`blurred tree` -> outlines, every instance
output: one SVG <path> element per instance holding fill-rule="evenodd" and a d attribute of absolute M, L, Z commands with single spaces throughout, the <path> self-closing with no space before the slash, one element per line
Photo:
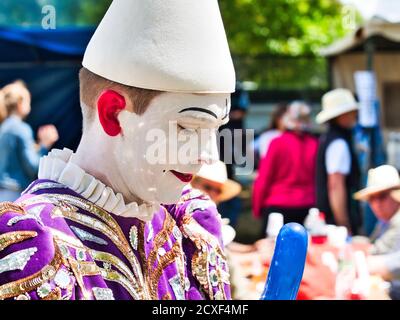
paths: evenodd
<path fill-rule="evenodd" d="M 312 57 L 317 55 L 318 49 L 345 35 L 347 31 L 345 24 L 348 19 L 339 0 L 219 0 L 220 7 L 239 78 L 255 82 L 259 88 L 266 88 L 274 90 L 300 89 L 305 87 L 313 89 L 326 88 L 328 84 L 326 60 Z M 56 8 L 57 18 L 57 27 L 69 25 L 95 25 L 99 23 L 112 0 L 0 0 L 0 25 L 35 26 L 40 26 L 43 16 L 40 11 L 44 5 L 52 5 Z M 290 57 L 299 57 L 294 60 Z M 358 23 L 360 18 L 356 16 Z"/>
<path fill-rule="evenodd" d="M 232 52 L 236 55 L 244 54 L 249 55 L 272 54 L 289 55 L 293 56 L 316 53 L 319 47 L 326 45 L 345 34 L 346 30 L 344 26 L 343 5 L 337 0 L 219 0 L 220 5 Z M 40 25 L 42 17 L 41 8 L 45 5 L 54 5 L 57 13 L 57 25 L 90 25 L 99 23 L 112 0 L 0 0 L 0 25 Z"/>
<path fill-rule="evenodd" d="M 236 54 L 256 55 L 265 54 L 273 54 L 297 56 L 317 53 L 318 49 L 345 35 L 347 31 L 344 24 L 343 5 L 337 0 L 219 0 L 220 5 L 232 52 Z"/>

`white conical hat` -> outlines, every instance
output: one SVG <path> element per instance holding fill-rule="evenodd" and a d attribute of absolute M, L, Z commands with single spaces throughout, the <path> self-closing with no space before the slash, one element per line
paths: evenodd
<path fill-rule="evenodd" d="M 83 66 L 94 73 L 115 82 L 130 86 L 163 91 L 189 93 L 230 93 L 235 91 L 235 73 L 221 16 L 217 0 L 114 0 L 87 47 L 83 62 Z"/>

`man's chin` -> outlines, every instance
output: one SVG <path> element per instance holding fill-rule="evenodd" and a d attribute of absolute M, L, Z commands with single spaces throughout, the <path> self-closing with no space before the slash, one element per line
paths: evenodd
<path fill-rule="evenodd" d="M 169 205 L 176 204 L 181 197 L 184 186 L 183 186 L 179 188 L 170 189 L 157 196 L 157 202 L 159 202 L 161 204 Z"/>

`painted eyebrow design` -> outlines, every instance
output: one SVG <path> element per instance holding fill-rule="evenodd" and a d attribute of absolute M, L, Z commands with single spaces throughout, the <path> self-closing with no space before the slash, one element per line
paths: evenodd
<path fill-rule="evenodd" d="M 218 118 L 218 116 L 213 112 L 209 110 L 201 108 L 195 107 L 189 107 L 191 108 L 187 108 L 180 111 L 179 113 L 185 113 L 183 112 L 193 111 L 202 112 L 210 115 L 216 118 L 217 120 Z"/>

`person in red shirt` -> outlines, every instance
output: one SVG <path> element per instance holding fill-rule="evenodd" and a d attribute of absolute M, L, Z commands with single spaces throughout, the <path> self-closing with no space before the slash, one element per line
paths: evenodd
<path fill-rule="evenodd" d="M 310 114 L 311 110 L 309 106 L 301 102 L 294 102 L 289 107 L 287 112 L 284 117 L 284 124 L 286 129 L 282 135 L 276 138 L 271 142 L 267 153 L 260 163 L 258 174 L 253 186 L 253 212 L 255 217 L 264 219 L 262 232 L 264 233 L 266 228 L 268 215 L 273 212 L 278 212 L 284 215 L 285 223 L 294 222 L 302 224 L 310 208 L 315 206 L 315 171 L 318 143 L 317 138 L 307 132 L 310 127 Z"/>

